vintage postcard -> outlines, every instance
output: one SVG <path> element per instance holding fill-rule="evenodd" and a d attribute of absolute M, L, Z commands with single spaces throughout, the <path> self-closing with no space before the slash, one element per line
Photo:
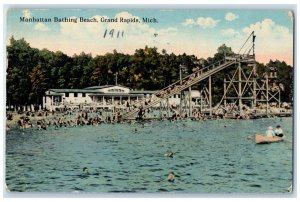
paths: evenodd
<path fill-rule="evenodd" d="M 269 194 L 289 196 L 293 193 L 294 174 L 293 169 L 293 151 L 294 49 L 294 11 L 286 9 L 157 9 L 44 8 L 19 8 L 9 7 L 6 12 L 6 127 L 5 150 L 5 184 L 7 192 L 60 193 L 102 193 L 183 194 Z"/>

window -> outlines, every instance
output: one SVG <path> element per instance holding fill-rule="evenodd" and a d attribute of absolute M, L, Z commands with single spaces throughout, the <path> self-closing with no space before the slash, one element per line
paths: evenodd
<path fill-rule="evenodd" d="M 74 97 L 78 97 L 78 93 L 74 93 Z"/>
<path fill-rule="evenodd" d="M 69 93 L 65 93 L 65 97 L 69 97 Z"/>
<path fill-rule="evenodd" d="M 109 89 L 108 92 L 126 92 L 122 89 Z"/>
<path fill-rule="evenodd" d="M 82 97 L 86 97 L 86 93 L 82 93 Z"/>

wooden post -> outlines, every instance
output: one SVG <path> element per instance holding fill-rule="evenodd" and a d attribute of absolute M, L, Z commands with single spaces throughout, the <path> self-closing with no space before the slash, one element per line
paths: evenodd
<path fill-rule="evenodd" d="M 267 117 L 269 114 L 269 83 L 268 85 L 269 81 L 268 74 L 266 76 L 266 94 L 267 104 L 266 102 L 267 106 L 266 111 Z"/>
<path fill-rule="evenodd" d="M 225 96 L 226 88 L 226 78 L 224 78 L 224 107 L 226 107 L 227 103 L 226 94 Z"/>
<path fill-rule="evenodd" d="M 239 105 L 239 109 L 241 113 L 242 107 L 242 85 L 241 70 L 241 64 L 239 61 L 238 72 L 238 77 L 239 81 L 238 86 L 238 93 Z"/>
<path fill-rule="evenodd" d="M 169 119 L 170 116 L 170 111 L 169 98 L 167 98 L 166 102 L 167 100 L 167 115 Z"/>
<path fill-rule="evenodd" d="M 209 76 L 209 101 L 210 103 L 209 104 L 210 108 L 209 106 L 210 116 L 212 116 L 212 96 L 211 81 L 211 76 Z"/>
<path fill-rule="evenodd" d="M 280 88 L 279 90 L 279 107 L 280 109 L 281 101 L 281 97 Z"/>
<path fill-rule="evenodd" d="M 253 106 L 251 107 L 256 108 L 257 101 L 256 98 L 257 100 L 256 96 L 257 98 L 256 91 L 256 79 L 254 79 L 253 82 L 253 92 L 254 90 L 253 95 Z"/>
<path fill-rule="evenodd" d="M 203 111 L 203 99 L 202 92 L 203 92 L 201 89 L 200 94 L 200 110 L 201 114 Z"/>
<path fill-rule="evenodd" d="M 193 116 L 192 115 L 192 98 L 191 85 L 189 88 L 189 117 Z"/>
<path fill-rule="evenodd" d="M 179 113 L 181 117 L 182 107 L 182 91 L 180 91 L 180 97 L 179 112 Z M 181 65 L 180 68 L 180 86 L 182 86 L 182 74 Z"/>
<path fill-rule="evenodd" d="M 160 118 L 162 118 L 162 99 L 160 102 L 160 108 L 159 106 L 160 110 Z"/>

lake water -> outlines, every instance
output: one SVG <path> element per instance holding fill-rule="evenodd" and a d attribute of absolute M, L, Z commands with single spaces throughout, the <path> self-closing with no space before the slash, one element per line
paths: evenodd
<path fill-rule="evenodd" d="M 117 193 L 121 192 L 156 193 L 168 192 L 177 193 L 259 193 L 267 194 L 278 193 L 286 193 L 293 180 L 293 151 L 292 118 L 270 118 L 269 119 L 243 120 L 177 121 L 179 122 L 157 121 L 145 123 L 144 127 L 140 124 L 102 124 L 98 126 L 86 126 L 58 129 L 50 128 L 46 130 L 26 129 L 27 130 L 13 129 L 6 132 L 6 183 L 10 191 L 21 192 L 62 192 Z M 256 145 L 253 138 L 255 133 L 264 133 L 269 125 L 274 127 L 280 123 L 285 132 L 287 141 L 272 144 Z M 175 182 L 167 182 L 167 175 L 172 171 L 176 174 Z M 164 155 L 171 149 L 174 153 L 173 159 Z M 87 167 L 89 171 L 89 176 L 82 173 L 82 167 Z"/>

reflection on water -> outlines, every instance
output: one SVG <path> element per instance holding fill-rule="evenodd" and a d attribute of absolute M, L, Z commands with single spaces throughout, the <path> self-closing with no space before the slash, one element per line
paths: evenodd
<path fill-rule="evenodd" d="M 173 122 L 147 122 L 143 128 L 138 124 L 130 124 L 87 126 L 73 128 L 49 129 L 45 131 L 38 131 L 33 129 L 23 130 L 16 129 L 8 131 L 6 135 L 6 184 L 11 191 L 24 192 L 77 192 L 116 193 L 120 192 L 157 193 L 163 192 L 188 193 L 285 193 L 292 182 L 292 118 L 269 118 L 271 119 L 248 120 L 210 120 L 198 122 L 189 121 Z M 264 145 L 256 145 L 251 137 L 258 132 L 263 133 L 269 125 L 275 126 L 278 124 L 282 125 L 288 141 Z M 170 183 L 167 179 L 168 175 L 172 170 L 175 174 L 175 181 Z M 172 159 L 166 155 L 170 151 L 174 153 Z M 83 167 L 88 167 L 88 174 L 82 172 Z"/>

